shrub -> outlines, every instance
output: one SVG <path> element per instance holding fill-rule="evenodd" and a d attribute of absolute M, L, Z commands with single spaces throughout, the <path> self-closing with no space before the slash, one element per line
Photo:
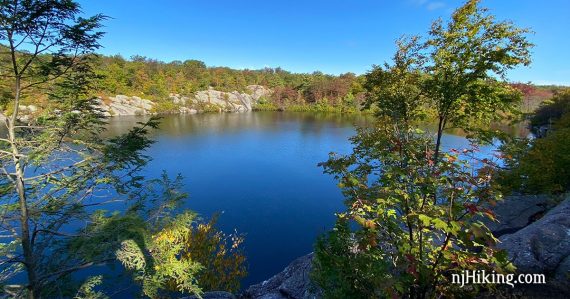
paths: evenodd
<path fill-rule="evenodd" d="M 245 259 L 241 245 L 243 238 L 237 234 L 227 235 L 215 228 L 217 216 L 207 223 L 201 223 L 194 213 L 185 212 L 168 221 L 165 227 L 157 231 L 147 226 L 146 230 L 152 234 L 144 233 L 144 243 L 130 238 L 121 242 L 120 247 L 116 252 L 117 258 L 132 274 L 135 281 L 141 283 L 144 295 L 152 298 L 172 292 L 199 294 L 203 291 L 222 290 L 232 292 L 238 291 L 240 287 L 240 280 L 246 276 Z"/>
<path fill-rule="evenodd" d="M 217 113 L 222 112 L 222 108 L 220 106 L 213 104 L 201 102 L 195 104 L 195 109 L 196 109 L 201 112 L 210 113 Z"/>
<path fill-rule="evenodd" d="M 546 137 L 533 140 L 523 139 L 508 143 L 502 147 L 507 167 L 499 173 L 497 183 L 504 192 L 516 192 L 533 194 L 546 193 L 556 194 L 570 190 L 570 128 L 561 128 L 549 133 Z M 570 119 L 570 113 L 568 116 L 561 118 L 565 120 Z"/>
<path fill-rule="evenodd" d="M 166 291 L 175 291 L 201 295 L 202 291 L 198 285 L 196 276 L 198 272 L 203 269 L 202 265 L 194 260 L 182 257 L 180 253 L 184 245 L 185 236 L 191 232 L 196 215 L 192 213 L 183 213 L 175 218 L 159 231 L 150 235 L 145 234 L 144 243 L 137 242 L 132 239 L 123 240 L 116 252 L 117 259 L 122 263 L 124 267 L 132 273 L 134 280 L 142 285 L 142 293 L 151 298 L 157 298 Z"/>
<path fill-rule="evenodd" d="M 218 217 L 214 217 L 205 224 L 195 212 L 187 211 L 176 214 L 175 212 L 187 195 L 181 192 L 182 182 L 181 175 L 172 181 L 164 172 L 161 178 L 149 182 L 144 189 L 134 194 L 135 203 L 124 215 L 118 214 L 107 215 L 103 210 L 94 214 L 89 224 L 85 229 L 86 237 L 74 239 L 69 245 L 69 251 L 78 256 L 87 256 L 93 259 L 107 261 L 118 260 L 130 274 L 133 280 L 141 286 L 142 295 L 152 298 L 173 297 L 177 294 L 184 293 L 199 295 L 204 291 L 216 290 L 233 291 L 239 290 L 241 279 L 247 274 L 245 266 L 246 261 L 241 245 L 244 237 L 237 234 L 225 234 L 215 227 Z"/>
<path fill-rule="evenodd" d="M 277 111 L 281 109 L 281 108 L 274 104 L 264 99 L 260 99 L 260 100 L 257 104 L 253 106 L 253 110 L 256 111 Z"/>
<path fill-rule="evenodd" d="M 338 215 L 336 229 L 317 243 L 314 279 L 324 289 L 325 295 L 332 298 L 361 297 L 400 297 L 423 298 L 439 295 L 446 296 L 466 295 L 477 290 L 476 286 L 462 289 L 451 283 L 450 274 L 463 270 L 484 270 L 502 272 L 513 270 L 507 262 L 505 253 L 496 249 L 496 239 L 480 219 L 485 218 L 495 219 L 493 213 L 484 206 L 500 198 L 491 186 L 493 162 L 473 158 L 475 149 L 442 153 L 439 163 L 434 163 L 433 138 L 417 130 L 401 130 L 395 126 L 384 126 L 371 130 L 360 130 L 358 135 L 353 138 L 354 152 L 346 156 L 333 156 L 326 162 L 321 164 L 327 173 L 334 175 L 346 199 L 347 211 Z"/>
<path fill-rule="evenodd" d="M 197 274 L 198 285 L 204 290 L 208 291 L 223 290 L 230 292 L 238 292 L 240 288 L 240 280 L 246 276 L 247 272 L 245 263 L 246 259 L 241 246 L 244 240 L 243 236 L 236 233 L 228 235 L 217 229 L 216 226 L 218 219 L 218 215 L 216 215 L 207 223 L 199 223 L 190 231 L 184 237 L 183 242 L 182 255 L 183 259 L 193 260 L 201 264 L 205 269 Z"/>
<path fill-rule="evenodd" d="M 165 114 L 178 113 L 180 108 L 180 106 L 176 104 L 171 100 L 169 99 L 164 99 L 156 101 L 155 100 L 155 104 L 150 112 L 160 114 Z"/>
<path fill-rule="evenodd" d="M 497 186 L 505 192 L 514 192 L 535 194 L 542 193 L 556 194 L 570 190 L 570 92 L 566 92 L 554 97 L 549 103 L 540 107 L 531 118 L 531 124 L 534 126 L 551 125 L 547 135 L 532 140 L 525 138 L 511 140 L 502 145 L 501 150 L 504 156 L 505 168 L 498 173 Z"/>
<path fill-rule="evenodd" d="M 326 235 L 320 237 L 317 241 L 315 249 L 315 258 L 313 264 L 313 270 L 310 275 L 312 280 L 321 287 L 325 298 L 361 298 L 363 299 L 380 297 L 381 293 L 376 290 L 389 286 L 385 283 L 389 277 L 386 272 L 388 265 L 384 260 L 377 258 L 382 255 L 379 248 L 371 248 L 366 252 L 354 250 L 357 245 L 350 229 L 347 219 L 339 219 L 335 226 L 335 228 Z"/>

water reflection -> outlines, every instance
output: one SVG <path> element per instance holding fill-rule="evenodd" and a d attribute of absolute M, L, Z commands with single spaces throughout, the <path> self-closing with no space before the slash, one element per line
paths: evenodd
<path fill-rule="evenodd" d="M 369 126 L 373 124 L 374 118 L 369 115 L 345 115 L 325 113 L 299 113 L 277 112 L 253 112 L 249 113 L 215 113 L 191 115 L 171 115 L 163 116 L 161 120 L 160 129 L 159 133 L 155 132 L 154 134 L 173 136 L 180 136 L 190 134 L 201 134 L 224 133 L 238 132 L 247 128 L 257 130 L 262 129 L 268 131 L 280 131 L 299 124 L 302 132 L 316 132 L 330 126 L 344 127 L 356 125 L 361 126 Z M 139 122 L 143 122 L 149 119 L 149 116 L 123 116 L 109 119 L 108 129 L 105 135 L 114 136 L 126 132 Z"/>
<path fill-rule="evenodd" d="M 214 113 L 191 115 L 172 115 L 162 116 L 159 133 L 154 131 L 154 135 L 182 136 L 189 134 L 205 134 L 238 132 L 247 128 L 256 130 L 279 131 L 298 125 L 301 132 L 318 132 L 324 128 L 332 126 L 341 127 L 351 126 L 370 127 L 375 123 L 375 118 L 370 115 L 345 115 L 333 113 L 289 112 L 251 112 L 249 113 Z M 148 120 L 151 116 L 123 116 L 109 119 L 107 135 L 113 136 L 124 133 L 138 123 Z M 491 129 L 500 130 L 512 136 L 525 137 L 530 134 L 526 123 L 520 123 L 516 125 L 498 124 L 491 125 Z M 446 130 L 445 134 L 463 137 L 468 136 L 463 130 L 455 128 Z M 436 124 L 423 124 L 420 126 L 431 132 L 435 132 L 437 128 Z"/>

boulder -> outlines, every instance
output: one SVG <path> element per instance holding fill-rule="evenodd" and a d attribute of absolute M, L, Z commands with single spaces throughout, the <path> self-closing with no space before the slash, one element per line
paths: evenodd
<path fill-rule="evenodd" d="M 29 114 L 25 114 L 23 115 L 19 115 L 17 119 L 19 119 L 17 120 L 23 123 L 29 123 L 31 120 L 31 116 Z"/>
<path fill-rule="evenodd" d="M 564 201 L 548 212 L 540 219 L 524 228 L 512 234 L 505 235 L 500 238 L 499 248 L 505 249 L 508 253 L 511 260 L 516 265 L 518 273 L 539 273 L 547 275 L 547 281 L 551 286 L 560 288 L 566 292 L 570 291 L 569 277 L 570 271 L 570 195 Z"/>
<path fill-rule="evenodd" d="M 498 237 L 505 234 L 511 234 L 523 228 L 536 220 L 546 212 L 546 210 L 552 206 L 550 197 L 545 195 L 522 195 L 520 196 L 507 196 L 504 200 L 497 203 L 492 209 L 496 216 L 497 221 L 492 221 L 486 218 L 482 220 L 492 232 Z"/>
<path fill-rule="evenodd" d="M 28 105 L 27 108 L 28 111 L 32 113 L 35 113 L 38 109 L 38 107 L 34 105 Z"/>
<path fill-rule="evenodd" d="M 28 113 L 34 113 L 38 111 L 38 107 L 35 105 L 27 105 L 29 106 L 23 105 L 19 105 L 18 108 L 21 111 L 19 112 Z"/>
<path fill-rule="evenodd" d="M 95 108 L 97 108 L 101 113 L 102 114 L 107 117 L 112 116 L 110 112 L 109 113 L 110 108 L 109 106 L 105 104 L 101 98 L 96 98 L 94 101 Z M 54 111 L 54 112 L 58 113 L 55 111 Z"/>
<path fill-rule="evenodd" d="M 20 105 L 18 106 L 19 112 L 18 117 L 18 121 L 25 123 L 29 123 L 32 119 L 32 115 L 38 110 L 37 106 L 33 105 L 25 106 L 27 105 Z M 6 120 L 5 116 L 0 116 L 0 121 L 4 121 Z"/>
<path fill-rule="evenodd" d="M 132 99 L 131 100 L 130 104 L 133 104 L 148 111 L 152 109 L 154 104 L 152 101 L 146 99 L 142 99 L 139 97 L 134 96 L 130 98 Z"/>
<path fill-rule="evenodd" d="M 252 110 L 252 103 L 254 102 L 253 98 L 249 95 L 245 94 L 240 94 L 239 92 L 235 91 L 231 93 L 230 98 L 233 98 L 238 100 L 241 105 L 238 105 L 239 108 L 238 112 L 248 111 Z"/>
<path fill-rule="evenodd" d="M 214 90 L 211 86 L 208 90 L 198 91 L 195 95 L 191 102 L 195 104 L 199 103 L 215 105 L 221 108 L 221 110 L 229 112 L 240 112 L 251 111 L 253 107 L 262 96 L 270 95 L 271 91 L 263 86 L 257 85 L 251 85 L 246 87 L 249 93 L 241 93 L 237 91 L 229 92 L 225 92 Z"/>
<path fill-rule="evenodd" d="M 247 111 L 251 110 L 251 106 L 252 100 L 251 96 L 246 94 L 241 94 L 238 92 L 223 92 L 211 89 L 203 91 L 199 91 L 195 94 L 195 98 L 198 103 L 202 103 L 215 105 L 219 107 L 224 111 L 231 112 L 240 112 Z"/>
<path fill-rule="evenodd" d="M 180 94 L 170 94 L 169 97 L 172 101 L 174 104 L 183 106 L 186 105 L 189 99 L 190 98 L 183 96 L 178 95 Z"/>
<path fill-rule="evenodd" d="M 250 85 L 246 87 L 248 90 L 252 98 L 256 101 L 258 101 L 261 97 L 265 97 L 271 95 L 272 91 L 269 89 L 263 86 L 259 85 Z"/>
<path fill-rule="evenodd" d="M 121 115 L 144 115 L 144 109 L 126 104 L 118 102 L 115 102 L 110 104 L 110 108 L 109 110 L 111 114 L 116 116 Z"/>
<path fill-rule="evenodd" d="M 250 286 L 244 293 L 244 298 L 259 299 L 305 299 L 320 298 L 320 290 L 311 283 L 309 275 L 312 268 L 313 253 L 312 253 L 295 260 L 281 272 L 267 280 L 255 285 Z"/>
<path fill-rule="evenodd" d="M 107 103 L 101 99 L 97 99 L 96 102 L 97 108 L 100 109 L 105 116 L 113 116 L 136 115 L 143 115 L 150 114 L 154 104 L 152 101 L 135 96 L 130 97 L 123 95 L 118 95 L 114 97 L 110 97 Z"/>

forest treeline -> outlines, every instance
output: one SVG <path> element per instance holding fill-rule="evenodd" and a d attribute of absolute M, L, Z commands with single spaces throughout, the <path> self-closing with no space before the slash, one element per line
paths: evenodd
<path fill-rule="evenodd" d="M 261 99 L 257 106 L 257 110 L 304 110 L 353 112 L 358 111 L 366 98 L 365 75 L 358 75 L 350 72 L 338 75 L 327 74 L 317 71 L 310 73 L 296 73 L 285 70 L 279 67 L 254 70 L 246 69 L 242 70 L 216 66 L 207 66 L 205 62 L 194 60 L 164 62 L 159 60 L 137 55 L 127 58 L 120 55 L 98 55 L 91 57 L 93 70 L 97 76 L 91 91 L 93 96 L 109 97 L 121 94 L 131 96 L 137 96 L 157 102 L 165 100 L 172 94 L 190 96 L 196 92 L 210 88 L 226 92 L 238 91 L 247 92 L 247 85 L 261 85 L 271 89 L 272 93 L 269 97 Z M 512 83 L 522 93 L 523 99 L 520 105 L 523 112 L 532 112 L 544 101 L 561 92 L 567 87 L 552 85 L 536 85 L 529 83 Z M 0 83 L 0 105 L 7 103 L 13 87 L 5 83 Z M 38 90 L 35 96 L 23 101 L 28 104 L 33 104 L 45 99 L 43 90 Z M 3 57 L 0 62 L 8 68 L 9 61 L 8 57 Z M 309 109 L 316 107 L 320 109 Z"/>
<path fill-rule="evenodd" d="M 248 85 L 260 85 L 273 89 L 271 100 L 277 105 L 292 104 L 310 104 L 324 102 L 333 105 L 340 104 L 348 98 L 361 97 L 364 91 L 363 84 L 364 78 L 353 73 L 347 73 L 339 75 L 329 75 L 321 72 L 305 73 L 293 73 L 280 68 L 266 68 L 258 70 L 238 70 L 225 67 L 208 67 L 203 61 L 193 60 L 165 62 L 141 56 L 136 56 L 126 59 L 119 55 L 109 56 L 101 56 L 96 57 L 95 72 L 102 76 L 96 89 L 100 93 L 106 95 L 124 94 L 142 96 L 152 99 L 167 97 L 171 93 L 186 95 L 211 87 L 217 90 L 228 92 L 234 91 L 245 92 Z"/>
<path fill-rule="evenodd" d="M 142 56 L 133 56 L 128 59 L 118 55 L 109 56 L 99 55 L 94 64 L 96 73 L 101 76 L 95 89 L 99 95 L 110 96 L 120 94 L 141 96 L 153 100 L 166 98 L 170 94 L 190 95 L 199 90 L 205 90 L 211 87 L 217 90 L 229 92 L 233 91 L 246 92 L 246 85 L 260 85 L 270 88 L 273 92 L 270 97 L 260 104 L 259 108 L 271 110 L 296 105 L 307 105 L 316 104 L 334 106 L 357 106 L 363 103 L 366 91 L 364 87 L 365 75 L 358 75 L 350 72 L 338 75 L 331 75 L 316 71 L 312 73 L 296 73 L 285 70 L 279 67 L 254 70 L 246 69 L 240 70 L 227 67 L 212 67 L 199 60 L 191 60 L 166 62 Z M 529 83 L 512 83 L 523 94 L 522 111 L 529 112 L 535 110 L 541 103 L 562 91 L 566 87 L 553 85 L 536 85 Z"/>

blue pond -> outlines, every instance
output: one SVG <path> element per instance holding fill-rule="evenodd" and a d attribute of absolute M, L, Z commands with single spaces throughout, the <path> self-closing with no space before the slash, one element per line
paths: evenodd
<path fill-rule="evenodd" d="M 245 235 L 245 246 L 249 267 L 249 276 L 241 283 L 244 287 L 264 280 L 280 271 L 294 259 L 312 251 L 315 238 L 333 225 L 335 212 L 343 211 L 343 198 L 333 179 L 323 173 L 317 164 L 328 159 L 329 152 L 348 153 L 352 150 L 348 138 L 355 133 L 355 125 L 364 126 L 372 124 L 372 119 L 361 116 L 322 115 L 316 114 L 276 112 L 252 112 L 254 113 L 184 115 L 168 116 L 163 119 L 160 129 L 154 132 L 156 142 L 146 153 L 154 159 L 143 171 L 148 178 L 158 177 L 164 169 L 171 177 L 179 173 L 184 176 L 185 190 L 190 196 L 184 206 L 197 212 L 206 219 L 216 212 L 223 212 L 218 223 L 224 231 L 231 232 L 235 229 Z M 138 121 L 143 121 L 143 117 L 118 117 L 112 119 L 109 125 L 109 134 L 118 134 L 129 129 Z M 443 139 L 444 147 L 462 148 L 468 145 L 464 137 L 448 134 Z M 493 149 L 488 147 L 481 150 L 488 153 Z"/>

